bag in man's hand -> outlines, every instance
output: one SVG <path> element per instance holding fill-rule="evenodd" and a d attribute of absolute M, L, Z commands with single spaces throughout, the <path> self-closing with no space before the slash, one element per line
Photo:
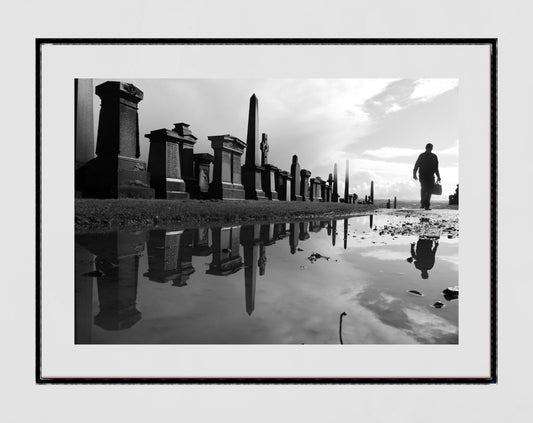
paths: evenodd
<path fill-rule="evenodd" d="M 434 195 L 442 195 L 442 184 L 441 186 L 440 182 L 435 182 L 433 186 L 432 193 Z"/>

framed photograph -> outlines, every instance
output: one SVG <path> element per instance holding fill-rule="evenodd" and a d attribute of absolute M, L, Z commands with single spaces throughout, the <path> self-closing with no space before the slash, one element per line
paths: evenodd
<path fill-rule="evenodd" d="M 37 39 L 36 44 L 37 172 L 37 340 L 36 379 L 38 383 L 497 383 L 496 249 L 497 39 Z"/>

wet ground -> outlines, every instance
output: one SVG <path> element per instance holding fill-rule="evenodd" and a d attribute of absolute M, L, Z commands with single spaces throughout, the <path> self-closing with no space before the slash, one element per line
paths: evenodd
<path fill-rule="evenodd" d="M 113 344 L 339 344 L 458 344 L 458 298 L 455 290 L 445 295 L 443 290 L 458 286 L 458 210 L 384 210 L 374 215 L 353 217 L 348 219 L 171 230 L 157 229 L 76 235 L 76 287 L 75 291 L 76 343 Z"/>

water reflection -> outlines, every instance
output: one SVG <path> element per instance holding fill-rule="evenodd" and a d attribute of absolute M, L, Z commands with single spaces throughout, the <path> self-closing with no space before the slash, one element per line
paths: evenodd
<path fill-rule="evenodd" d="M 145 231 L 76 235 L 75 343 L 339 343 L 338 320 L 341 313 L 348 312 L 343 323 L 343 343 L 457 343 L 457 300 L 438 311 L 430 307 L 431 301 L 441 298 L 442 286 L 456 285 L 457 270 L 449 260 L 435 265 L 438 240 L 419 238 L 415 244 L 410 237 L 380 237 L 377 231 L 372 231 L 375 219 L 383 223 L 382 216 L 371 216 L 343 219 L 343 248 L 335 248 L 338 222 L 334 220 L 172 230 L 156 229 Z M 405 248 L 410 248 L 410 260 L 426 280 L 430 269 L 435 286 L 422 285 L 402 270 L 405 266 Z M 447 257 L 457 256 L 457 243 L 443 239 Z M 427 300 L 408 295 L 408 290 L 424 290 Z M 207 266 L 206 272 L 194 272 L 203 266 Z M 310 260 L 308 256 L 318 253 L 318 259 Z M 170 287 L 188 287 L 182 291 Z M 287 255 L 287 242 L 291 254 Z"/>
<path fill-rule="evenodd" d="M 437 250 L 439 243 L 439 239 L 431 239 L 420 237 L 416 244 L 416 250 L 415 247 L 415 243 L 413 242 L 410 247 L 411 257 L 414 261 L 414 265 L 417 269 L 421 271 L 421 279 L 428 279 L 429 276 L 428 271 L 432 269 L 435 263 L 435 258 Z"/>

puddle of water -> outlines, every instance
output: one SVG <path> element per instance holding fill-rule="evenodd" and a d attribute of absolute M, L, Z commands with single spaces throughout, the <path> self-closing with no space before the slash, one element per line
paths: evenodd
<path fill-rule="evenodd" d="M 441 291 L 458 284 L 458 240 L 441 237 L 438 241 L 410 236 L 381 235 L 374 228 L 410 220 L 399 216 L 377 215 L 339 220 L 189 229 L 176 231 L 158 229 L 133 232 L 118 232 L 76 235 L 75 342 L 82 344 L 338 344 L 342 340 L 344 344 L 458 344 L 458 300 L 446 300 Z M 437 300 L 445 304 L 442 309 L 432 306 Z M 345 314 L 339 328 L 341 312 Z M 421 295 L 408 292 L 417 290 Z"/>

